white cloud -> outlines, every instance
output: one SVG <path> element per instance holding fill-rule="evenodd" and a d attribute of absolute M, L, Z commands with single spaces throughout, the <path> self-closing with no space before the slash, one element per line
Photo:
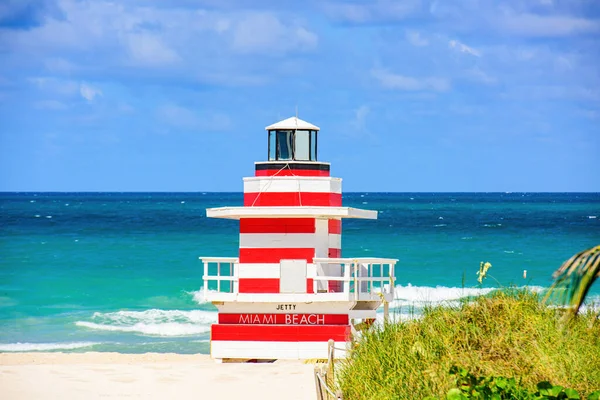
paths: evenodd
<path fill-rule="evenodd" d="M 315 48 L 318 42 L 318 36 L 314 33 L 301 26 L 281 22 L 277 16 L 271 13 L 249 13 L 238 21 L 233 29 L 233 33 L 232 46 L 235 51 L 242 53 L 268 53 L 275 54 L 291 50 L 305 50 Z"/>
<path fill-rule="evenodd" d="M 482 33 L 491 32 L 498 33 L 504 36 L 509 35 L 525 37 L 557 37 L 596 33 L 600 32 L 600 19 L 591 17 L 589 5 L 596 0 L 568 1 L 536 0 L 516 0 L 504 2 L 484 1 L 470 1 L 454 2 L 435 0 L 431 2 L 429 12 L 440 24 L 457 28 L 462 31 L 478 32 Z"/>
<path fill-rule="evenodd" d="M 370 112 L 370 108 L 366 105 L 362 105 L 357 109 L 355 110 L 354 125 L 357 130 L 363 132 L 366 130 L 366 119 L 367 117 Z"/>
<path fill-rule="evenodd" d="M 287 70 L 279 63 L 273 63 L 263 57 L 247 57 L 254 55 L 285 55 L 309 52 L 319 45 L 319 37 L 309 24 L 294 12 L 287 12 L 277 6 L 272 12 L 266 7 L 258 7 L 261 11 L 248 11 L 251 7 L 222 7 L 204 2 L 190 2 L 181 7 L 181 2 L 144 1 L 114 2 L 103 0 L 59 0 L 60 16 L 45 15 L 44 24 L 25 29 L 0 29 L 0 53 L 8 55 L 12 65 L 30 66 L 42 63 L 48 74 L 59 76 L 77 76 L 77 80 L 96 79 L 100 73 L 103 77 L 122 79 L 132 75 L 140 79 L 180 80 L 194 83 L 198 82 L 230 86 L 263 85 L 267 82 L 301 74 L 304 70 L 300 68 L 294 71 Z M 79 94 L 79 82 L 75 82 L 74 93 Z"/>
<path fill-rule="evenodd" d="M 195 49 L 204 47 L 208 42 L 204 36 L 212 32 L 221 33 L 227 30 L 229 21 L 216 12 L 164 7 L 159 5 L 143 7 L 131 2 L 88 1 L 60 0 L 60 7 L 64 18 L 48 18 L 45 24 L 26 30 L 6 30 L 2 32 L 3 40 L 0 40 L 0 45 L 20 54 L 34 54 L 38 57 L 48 55 L 51 60 L 48 66 L 50 70 L 68 72 L 70 60 L 64 54 L 78 54 L 94 53 L 95 58 L 102 58 L 104 62 L 114 65 L 130 64 L 133 59 L 139 66 L 153 66 L 176 62 L 180 56 L 177 50 L 181 47 Z"/>
<path fill-rule="evenodd" d="M 32 83 L 42 90 L 58 94 L 63 95 L 69 96 L 74 95 L 79 91 L 79 84 L 74 81 L 61 79 L 53 77 L 32 77 L 27 80 Z"/>
<path fill-rule="evenodd" d="M 211 111 L 195 111 L 188 108 L 174 104 L 166 104 L 158 108 L 157 114 L 158 118 L 163 122 L 175 128 L 185 130 L 208 131 L 221 131 L 230 129 L 232 123 L 228 116 L 219 112 Z"/>
<path fill-rule="evenodd" d="M 198 81 L 215 85 L 233 87 L 246 86 L 261 86 L 270 82 L 269 76 L 256 74 L 247 74 L 238 72 L 231 70 L 227 71 L 226 69 L 216 72 L 207 72 L 201 73 L 198 77 Z"/>
<path fill-rule="evenodd" d="M 87 84 L 83 83 L 80 86 L 79 91 L 81 96 L 89 102 L 92 102 L 98 96 L 102 96 L 102 91 Z"/>
<path fill-rule="evenodd" d="M 497 79 L 495 77 L 491 76 L 482 70 L 478 67 L 474 67 L 474 68 L 467 70 L 466 73 L 469 78 L 475 81 L 490 85 L 497 83 Z"/>
<path fill-rule="evenodd" d="M 48 110 L 56 111 L 60 111 L 68 109 L 68 105 L 62 102 L 55 100 L 41 100 L 43 101 L 38 101 L 34 102 L 33 106 L 37 109 Z"/>
<path fill-rule="evenodd" d="M 406 37 L 411 45 L 420 47 L 422 46 L 426 46 L 430 43 L 427 39 L 423 38 L 419 32 L 413 31 L 407 31 L 406 33 Z"/>
<path fill-rule="evenodd" d="M 137 63 L 155 65 L 171 64 L 180 60 L 180 57 L 177 52 L 165 45 L 162 39 L 155 35 L 143 33 L 141 34 L 128 34 L 126 40 L 129 56 Z"/>
<path fill-rule="evenodd" d="M 367 2 L 348 4 L 350 3 L 342 3 L 328 2 L 324 7 L 327 14 L 334 19 L 354 23 L 367 23 L 380 21 L 401 20 L 411 15 L 420 10 L 421 4 L 420 0 L 406 0 L 402 1 L 386 0 L 376 0 Z"/>
<path fill-rule="evenodd" d="M 574 65 L 573 66 L 573 61 L 568 58 L 567 56 L 563 55 L 558 55 L 555 60 L 554 62 L 554 66 L 555 70 L 560 71 L 570 71 L 573 69 Z"/>
<path fill-rule="evenodd" d="M 449 43 L 449 47 L 463 53 L 469 54 L 478 57 L 482 56 L 481 55 L 478 51 L 473 48 L 466 45 L 457 40 L 450 40 Z"/>
<path fill-rule="evenodd" d="M 318 35 L 302 27 L 298 27 L 295 31 L 295 35 L 299 42 L 309 48 L 317 47 L 318 42 Z"/>
<path fill-rule="evenodd" d="M 176 127 L 185 128 L 193 127 L 197 125 L 199 121 L 197 114 L 191 110 L 174 104 L 168 104 L 159 108 L 158 113 L 159 117 L 165 122 Z"/>
<path fill-rule="evenodd" d="M 600 103 L 600 88 L 591 86 L 577 85 L 538 83 L 540 84 L 529 84 L 517 86 L 513 86 L 509 88 L 504 92 L 503 97 L 510 99 L 526 100 L 545 101 L 549 100 L 570 101 L 590 102 L 596 106 Z"/>
<path fill-rule="evenodd" d="M 600 32 L 600 20 L 596 20 L 574 17 L 566 15 L 539 15 L 531 13 L 526 13 L 518 14 L 508 11 L 501 17 L 494 21 L 498 29 L 504 32 L 518 35 L 540 37 L 557 37 L 588 33 L 595 33 Z"/>
<path fill-rule="evenodd" d="M 129 114 L 134 112 L 135 110 L 135 108 L 129 104 L 127 103 L 119 103 L 118 107 L 117 107 L 119 112 L 126 114 Z"/>
<path fill-rule="evenodd" d="M 434 77 L 418 78 L 396 74 L 380 69 L 375 69 L 371 71 L 371 75 L 379 82 L 382 87 L 389 89 L 412 91 L 432 91 L 443 92 L 450 89 L 450 85 L 449 81 L 443 78 Z"/>
<path fill-rule="evenodd" d="M 486 46 L 482 50 L 485 55 L 485 62 L 478 62 L 476 68 L 468 67 L 473 69 L 471 77 L 476 78 L 480 71 L 509 85 L 529 85 L 533 83 L 552 83 L 570 86 L 582 84 L 590 88 L 598 88 L 600 83 L 598 72 L 593 53 L 588 44 L 577 41 L 564 46 L 551 46 L 546 43 L 541 43 L 524 40 L 516 43 Z"/>
<path fill-rule="evenodd" d="M 457 19 L 462 17 L 463 11 L 462 7 L 465 7 L 466 2 L 464 3 L 460 2 L 456 2 L 440 1 L 435 0 L 430 3 L 429 9 L 429 13 L 434 17 L 442 19 Z"/>
<path fill-rule="evenodd" d="M 49 72 L 58 73 L 63 73 L 68 74 L 76 69 L 75 65 L 69 61 L 63 58 L 51 57 L 44 61 L 44 65 Z"/>
<path fill-rule="evenodd" d="M 577 115 L 594 120 L 599 119 L 600 117 L 600 109 L 593 110 L 591 109 L 580 109 L 576 111 Z"/>

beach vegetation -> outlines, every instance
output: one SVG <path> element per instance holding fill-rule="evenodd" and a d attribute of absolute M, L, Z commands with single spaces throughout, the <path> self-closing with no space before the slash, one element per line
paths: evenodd
<path fill-rule="evenodd" d="M 544 301 L 553 301 L 569 306 L 569 312 L 566 316 L 573 316 L 577 315 L 585 299 L 596 279 L 600 278 L 600 245 L 579 252 L 561 265 L 562 266 L 553 273 L 554 282 L 548 291 Z"/>
<path fill-rule="evenodd" d="M 479 270 L 477 273 L 478 277 L 478 281 L 480 285 L 482 284 L 484 279 L 487 277 L 487 273 L 490 268 L 492 267 L 491 263 L 487 262 L 480 262 L 480 265 Z"/>
<path fill-rule="evenodd" d="M 487 399 L 494 400 L 512 399 L 521 400 L 560 399 L 582 399 L 576 390 L 558 385 L 553 385 L 547 381 L 538 382 L 535 392 L 523 388 L 520 384 L 514 377 L 510 378 L 490 376 L 484 377 L 479 377 L 471 373 L 465 368 L 454 366 L 450 369 L 450 374 L 455 377 L 455 387 L 449 390 L 446 396 L 447 400 Z M 589 394 L 587 400 L 598 400 L 600 397 L 600 390 Z M 435 397 L 430 397 L 426 400 L 435 400 Z"/>
<path fill-rule="evenodd" d="M 521 398 L 554 398 L 542 397 L 544 390 L 556 391 L 561 396 L 580 396 L 583 400 L 600 388 L 600 322 L 596 314 L 589 310 L 564 323 L 562 310 L 545 304 L 537 294 L 526 289 L 505 289 L 463 302 L 457 306 L 438 306 L 426 308 L 421 318 L 408 321 L 399 321 L 375 325 L 363 334 L 347 359 L 342 361 L 336 370 L 339 387 L 347 399 L 500 398 L 517 398 L 505 393 L 503 397 L 501 390 L 535 396 Z M 483 397 L 488 389 L 497 391 L 498 397 Z M 471 386 L 471 398 L 463 392 L 467 380 Z M 475 391 L 483 396 L 475 397 Z"/>

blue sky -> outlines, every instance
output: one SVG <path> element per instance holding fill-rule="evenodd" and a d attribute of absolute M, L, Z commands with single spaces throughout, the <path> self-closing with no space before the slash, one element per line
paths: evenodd
<path fill-rule="evenodd" d="M 332 1 L 150 0 L 106 1 L 44 0 L 3 0 L 0 4 L 0 191 L 242 191 L 241 177 L 253 175 L 253 162 L 267 158 L 267 138 L 263 127 L 299 112 L 299 117 L 320 126 L 319 159 L 332 162 L 332 175 L 344 178 L 344 191 L 600 191 L 600 3 L 596 0 L 478 0 Z"/>

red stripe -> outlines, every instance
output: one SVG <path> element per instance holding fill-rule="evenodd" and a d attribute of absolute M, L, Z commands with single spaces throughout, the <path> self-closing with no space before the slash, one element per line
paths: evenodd
<path fill-rule="evenodd" d="M 342 206 L 341 193 L 297 192 L 263 192 L 261 193 L 253 192 L 251 193 L 244 193 L 244 206 Z"/>
<path fill-rule="evenodd" d="M 341 258 L 341 249 L 337 249 L 329 248 L 328 253 L 328 257 L 331 258 Z"/>
<path fill-rule="evenodd" d="M 211 340 L 224 341 L 264 341 L 295 342 L 324 342 L 330 339 L 341 342 L 349 340 L 350 335 L 350 325 L 323 325 L 319 326 L 311 325 L 243 325 L 237 324 L 223 325 L 213 324 L 211 327 Z"/>
<path fill-rule="evenodd" d="M 328 281 L 328 292 L 331 293 L 338 293 L 343 291 L 343 283 L 340 281 Z"/>
<path fill-rule="evenodd" d="M 314 293 L 314 280 L 311 278 L 307 278 L 307 293 Z"/>
<path fill-rule="evenodd" d="M 341 228 L 341 220 L 335 219 L 329 219 L 328 222 L 328 232 L 331 234 L 340 234 L 342 233 Z"/>
<path fill-rule="evenodd" d="M 304 259 L 310 264 L 315 256 L 315 248 L 239 248 L 239 263 L 278 263 L 283 259 L 299 260 Z"/>
<path fill-rule="evenodd" d="M 240 221 L 240 233 L 315 233 L 315 218 L 242 218 Z"/>
<path fill-rule="evenodd" d="M 350 322 L 347 314 L 218 314 L 218 324 L 237 324 L 248 325 L 250 324 L 271 325 L 275 324 L 282 325 L 346 325 Z"/>
<path fill-rule="evenodd" d="M 280 285 L 279 278 L 239 278 L 239 293 L 279 293 L 280 289 Z"/>
<path fill-rule="evenodd" d="M 294 170 L 290 171 L 287 167 L 286 169 L 280 171 L 275 169 L 271 170 L 255 170 L 255 176 L 273 176 L 277 173 L 277 176 L 313 176 L 326 177 L 330 176 L 330 171 L 312 170 Z"/>
<path fill-rule="evenodd" d="M 239 278 L 239 293 L 279 293 L 280 287 L 280 283 L 278 278 Z M 314 293 L 313 288 L 313 279 L 309 278 L 307 280 L 307 293 Z"/>

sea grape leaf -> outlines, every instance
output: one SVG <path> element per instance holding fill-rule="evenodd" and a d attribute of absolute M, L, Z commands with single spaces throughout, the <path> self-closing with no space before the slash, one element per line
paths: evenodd
<path fill-rule="evenodd" d="M 600 391 L 594 391 L 588 395 L 588 400 L 600 400 Z"/>
<path fill-rule="evenodd" d="M 567 399 L 580 399 L 580 397 L 577 391 L 573 389 L 569 388 L 565 389 L 564 390 L 565 395 L 566 393 Z"/>
<path fill-rule="evenodd" d="M 559 385 L 555 385 L 557 386 L 553 386 L 550 390 L 549 389 L 550 395 L 557 397 L 563 392 L 564 387 Z"/>
<path fill-rule="evenodd" d="M 495 383 L 497 387 L 501 389 L 505 389 L 507 387 L 508 383 L 507 379 L 502 377 L 501 377 L 497 379 Z"/>
<path fill-rule="evenodd" d="M 454 389 L 450 389 L 447 394 L 447 400 L 467 400 L 467 397 L 462 394 L 461 390 L 457 388 L 452 388 Z"/>
<path fill-rule="evenodd" d="M 540 395 L 547 395 L 545 396 L 552 395 L 551 392 L 553 386 L 550 382 L 546 381 L 542 381 L 537 384 L 537 386 Z"/>

